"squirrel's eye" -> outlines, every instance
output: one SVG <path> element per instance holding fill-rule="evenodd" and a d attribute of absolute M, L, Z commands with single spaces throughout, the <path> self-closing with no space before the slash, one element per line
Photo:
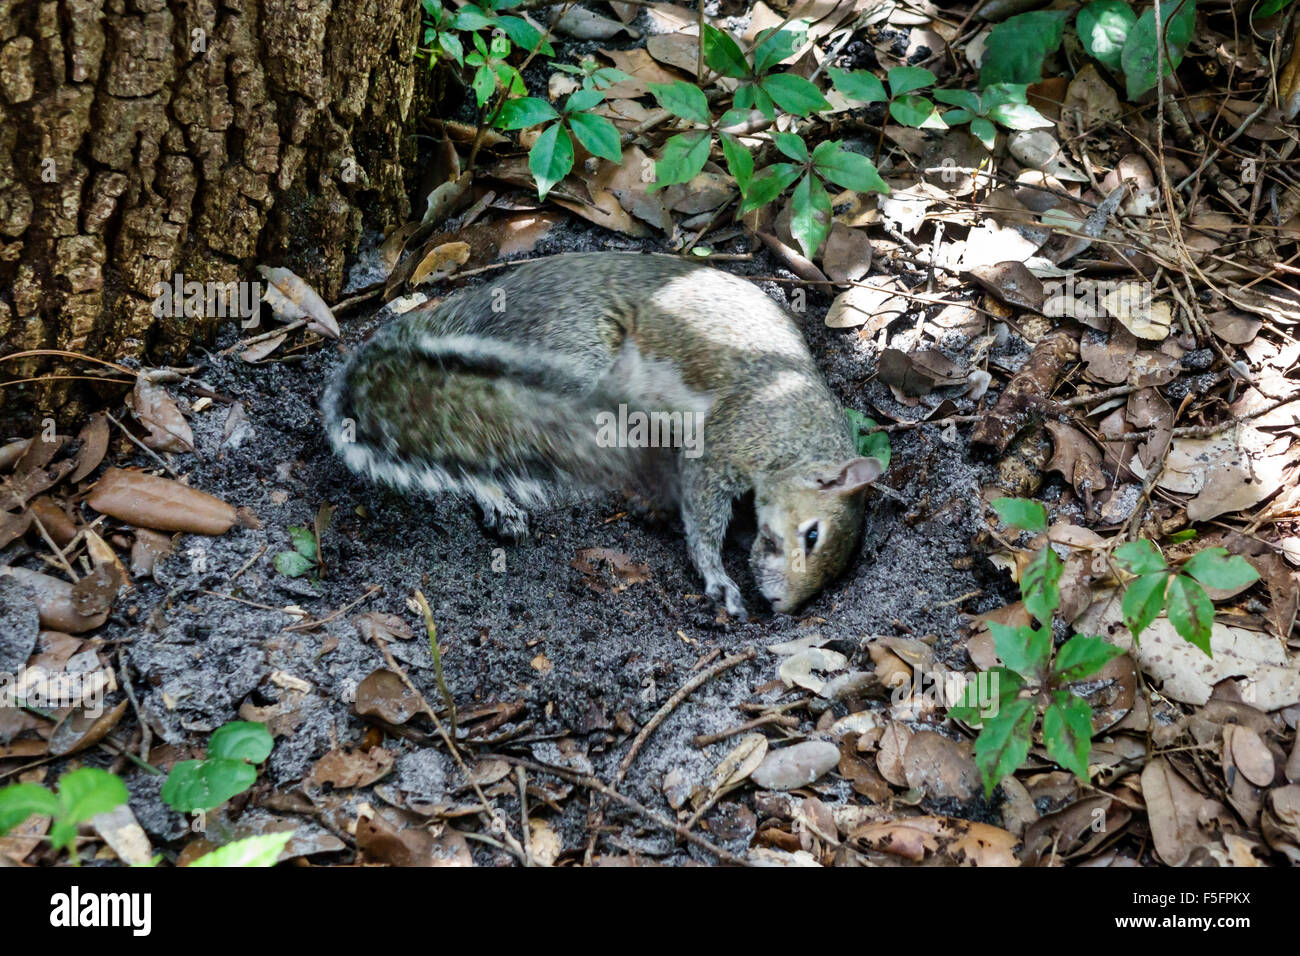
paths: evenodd
<path fill-rule="evenodd" d="M 805 551 L 811 551 L 815 546 L 819 538 L 819 527 L 817 523 L 813 523 L 804 533 L 804 547 Z"/>

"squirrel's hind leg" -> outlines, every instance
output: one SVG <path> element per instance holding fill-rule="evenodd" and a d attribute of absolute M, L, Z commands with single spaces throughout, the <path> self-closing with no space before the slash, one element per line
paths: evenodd
<path fill-rule="evenodd" d="M 482 522 L 485 528 L 503 537 L 516 541 L 524 539 L 528 532 L 528 513 L 514 501 L 498 485 L 476 484 L 471 490 L 471 494 L 482 511 Z"/>

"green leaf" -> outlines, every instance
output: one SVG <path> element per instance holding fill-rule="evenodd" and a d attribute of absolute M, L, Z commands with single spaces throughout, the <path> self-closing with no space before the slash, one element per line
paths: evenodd
<path fill-rule="evenodd" d="M 285 551 L 277 554 L 274 559 L 273 564 L 276 570 L 285 577 L 296 578 L 310 571 L 316 566 L 314 562 L 306 558 L 296 551 Z"/>
<path fill-rule="evenodd" d="M 1177 632 L 1186 640 L 1204 651 L 1208 656 L 1212 656 L 1210 640 L 1214 615 L 1213 604 L 1199 584 L 1184 575 L 1174 575 L 1170 582 L 1166 598 L 1167 616 Z"/>
<path fill-rule="evenodd" d="M 1168 540 L 1173 543 L 1179 543 L 1190 540 L 1195 540 L 1198 536 L 1198 531 L 1194 528 L 1188 528 L 1172 534 L 1168 536 Z"/>
<path fill-rule="evenodd" d="M 1034 83 L 1042 79 L 1042 69 L 1045 58 L 1058 49 L 1062 41 L 1064 25 L 1070 14 L 1070 10 L 1040 10 L 1015 15 L 996 25 L 989 33 L 980 74 L 981 88 L 1003 82 Z"/>
<path fill-rule="evenodd" d="M 706 64 L 713 70 L 725 76 L 737 79 L 745 78 L 750 75 L 749 67 L 739 46 L 730 35 L 705 23 L 704 28 L 704 55 Z"/>
<path fill-rule="evenodd" d="M 494 18 L 488 15 L 478 7 L 472 5 L 468 5 L 459 9 L 450 21 L 449 28 L 464 31 L 474 31 L 493 26 Z"/>
<path fill-rule="evenodd" d="M 503 16 L 498 19 L 497 23 L 517 46 L 528 52 L 538 50 L 543 55 L 553 57 L 555 52 L 551 44 L 544 39 L 544 35 L 536 28 L 522 18 L 514 16 Z"/>
<path fill-rule="evenodd" d="M 189 864 L 189 868 L 230 867 L 241 867 L 248 868 L 273 866 L 295 832 L 291 830 L 284 832 L 262 834 L 242 839 L 218 848 L 200 857 Z"/>
<path fill-rule="evenodd" d="M 870 72 L 860 70 L 856 71 L 847 71 L 832 67 L 826 70 L 836 90 L 847 99 L 862 104 L 868 104 L 887 101 L 889 97 L 880 79 Z"/>
<path fill-rule="evenodd" d="M 1134 100 L 1155 87 L 1157 80 L 1157 50 L 1154 8 L 1144 12 L 1129 31 L 1121 56 L 1121 65 L 1125 75 L 1128 99 Z M 1195 19 L 1195 0 L 1166 0 L 1160 7 L 1165 38 L 1164 52 L 1160 56 L 1164 76 L 1171 75 L 1180 63 L 1194 33 Z"/>
<path fill-rule="evenodd" d="M 1149 539 L 1144 538 L 1123 545 L 1116 549 L 1115 558 L 1118 565 L 1130 574 L 1141 575 L 1166 570 L 1166 562 Z"/>
<path fill-rule="evenodd" d="M 942 115 L 943 120 L 948 127 L 953 127 L 970 122 L 975 118 L 970 111 L 963 109 L 946 110 Z"/>
<path fill-rule="evenodd" d="M 207 751 L 208 759 L 217 758 L 242 759 L 254 764 L 260 764 L 268 758 L 274 746 L 273 738 L 266 725 L 258 722 L 234 721 L 222 726 L 210 736 Z"/>
<path fill-rule="evenodd" d="M 798 135 L 793 133 L 773 132 L 772 137 L 775 145 L 780 152 L 799 163 L 806 163 L 810 157 L 806 145 Z"/>
<path fill-rule="evenodd" d="M 988 151 L 993 152 L 996 141 L 996 128 L 992 122 L 982 117 L 977 117 L 971 120 L 970 130 Z"/>
<path fill-rule="evenodd" d="M 792 198 L 790 226 L 791 235 L 797 240 L 808 258 L 812 259 L 831 230 L 832 202 L 823 185 L 810 174 L 804 176 L 796 186 Z"/>
<path fill-rule="evenodd" d="M 895 98 L 907 93 L 932 85 L 936 82 L 936 75 L 924 68 L 907 66 L 899 66 L 888 70 L 887 77 L 891 94 Z"/>
<path fill-rule="evenodd" d="M 775 118 L 775 112 L 774 105 L 770 96 L 760 88 L 752 83 L 747 83 L 740 86 L 733 96 L 733 107 L 745 111 L 753 109 L 759 110 L 767 119 L 771 120 Z"/>
<path fill-rule="evenodd" d="M 665 143 L 661 157 L 656 163 L 656 182 L 650 188 L 650 192 L 674 184 L 689 182 L 702 171 L 710 153 L 711 135 L 707 130 L 695 130 L 673 136 Z"/>
<path fill-rule="evenodd" d="M 288 530 L 292 546 L 301 555 L 310 561 L 315 562 L 317 557 L 316 550 L 316 541 L 311 529 L 300 526 L 291 526 Z"/>
<path fill-rule="evenodd" d="M 1084 783 L 1088 781 L 1088 759 L 1092 734 L 1091 709 L 1085 700 L 1064 691 L 1058 691 L 1044 712 L 1042 730 L 1045 747 L 1049 756 L 1061 767 L 1071 771 Z"/>
<path fill-rule="evenodd" d="M 1012 130 L 1026 130 L 1051 127 L 1055 125 L 1052 121 L 1043 116 L 1033 107 L 1026 104 L 1002 104 L 991 109 L 988 114 L 989 118 Z"/>
<path fill-rule="evenodd" d="M 516 100 L 506 100 L 500 111 L 500 115 L 497 119 L 497 125 L 504 130 L 522 130 L 548 122 L 560 115 L 551 104 L 537 96 L 521 96 Z"/>
<path fill-rule="evenodd" d="M 19 783 L 0 789 L 0 837 L 35 814 L 54 817 L 58 812 L 59 808 L 58 800 L 47 788 L 35 783 Z"/>
<path fill-rule="evenodd" d="M 999 82 L 990 85 L 981 92 L 982 107 L 985 112 L 995 107 L 1006 104 L 1023 104 L 1027 102 L 1028 83 Z"/>
<path fill-rule="evenodd" d="M 1004 667 L 994 667 L 983 673 L 986 675 L 982 686 L 980 680 L 969 680 L 965 686 L 961 704 L 948 709 L 947 716 L 966 723 L 972 727 L 979 727 L 986 719 L 991 719 L 1016 700 L 1025 684 L 1019 675 Z M 981 693 L 989 688 L 993 691 L 994 700 L 981 699 Z"/>
<path fill-rule="evenodd" d="M 605 93 L 595 89 L 584 88 L 573 93 L 567 98 L 564 107 L 564 113 L 571 114 L 591 110 L 605 99 Z"/>
<path fill-rule="evenodd" d="M 846 409 L 845 413 L 854 435 L 855 450 L 859 456 L 874 458 L 881 462 L 882 470 L 887 470 L 892 456 L 892 450 L 888 433 L 882 431 L 871 432 L 878 425 L 874 420 L 853 409 Z"/>
<path fill-rule="evenodd" d="M 163 801 L 177 811 L 187 813 L 212 809 L 251 787 L 256 780 L 257 770 L 253 765 L 243 760 L 229 759 L 184 760 L 173 766 L 161 791 Z"/>
<path fill-rule="evenodd" d="M 815 171 L 824 179 L 842 187 L 860 192 L 872 192 L 889 193 L 889 186 L 880 176 L 874 163 L 865 156 L 842 148 L 838 141 L 823 141 L 814 150 L 812 156 Z"/>
<path fill-rule="evenodd" d="M 1253 19 L 1261 19 L 1272 16 L 1287 6 L 1292 0 L 1264 0 L 1255 7 L 1251 15 Z"/>
<path fill-rule="evenodd" d="M 1012 773 L 1022 764 L 1032 744 L 1032 732 L 1037 712 L 1032 700 L 1017 699 L 1000 707 L 998 714 L 987 719 L 975 745 L 975 760 L 984 780 L 985 796 L 991 796 L 993 790 L 1002 779 Z"/>
<path fill-rule="evenodd" d="M 1109 660 L 1123 653 L 1121 649 L 1101 638 L 1077 635 L 1064 643 L 1058 651 L 1053 664 L 1052 679 L 1059 684 L 1082 680 L 1101 670 Z"/>
<path fill-rule="evenodd" d="M 762 32 L 758 43 L 754 50 L 754 73 L 765 74 L 773 67 L 793 54 L 806 38 L 806 32 L 787 29 L 776 32 L 771 29 Z"/>
<path fill-rule="evenodd" d="M 903 125 L 916 128 L 927 128 L 940 129 L 947 128 L 934 103 L 924 97 L 912 93 L 895 99 L 889 103 L 889 113 L 898 122 Z"/>
<path fill-rule="evenodd" d="M 614 85 L 631 79 L 630 75 L 611 66 L 597 69 L 591 73 L 588 79 L 595 88 L 605 90 Z"/>
<path fill-rule="evenodd" d="M 585 149 L 591 154 L 615 163 L 620 163 L 622 159 L 621 137 L 616 127 L 605 117 L 587 113 L 574 113 L 569 115 L 568 122 L 573 133 Z"/>
<path fill-rule="evenodd" d="M 496 87 L 496 75 L 486 64 L 476 70 L 471 86 L 476 95 L 477 105 L 481 108 L 487 103 Z M 473 58 L 473 54 L 467 61 L 468 62 Z"/>
<path fill-rule="evenodd" d="M 125 785 L 119 777 L 105 770 L 87 767 L 63 774 L 58 781 L 59 822 L 75 826 L 127 802 L 129 794 Z"/>
<path fill-rule="evenodd" d="M 723 133 L 720 138 L 723 152 L 729 171 L 735 179 L 743 197 L 747 192 L 753 175 L 754 164 L 753 155 L 740 141 L 730 134 Z"/>
<path fill-rule="evenodd" d="M 1026 626 L 1012 627 L 991 621 L 988 625 L 998 657 L 1007 668 L 1027 679 L 1034 680 L 1045 674 L 1052 649 L 1052 633 L 1050 627 L 1035 628 Z"/>
<path fill-rule="evenodd" d="M 1192 577 L 1205 586 L 1219 590 L 1235 590 L 1253 583 L 1259 579 L 1259 574 L 1243 557 L 1236 555 L 1229 556 L 1226 547 L 1204 549 L 1196 554 L 1183 565 L 1182 572 Z"/>
<path fill-rule="evenodd" d="M 1063 572 L 1063 563 L 1050 544 L 1043 548 L 1021 575 L 1021 591 L 1025 608 L 1041 623 L 1050 627 L 1051 620 L 1060 604 L 1059 582 Z"/>
<path fill-rule="evenodd" d="M 1048 529 L 1046 509 L 1040 503 L 1028 499 L 1002 497 L 991 502 L 991 506 L 997 514 L 1002 523 L 1010 527 L 1035 533 L 1045 533 Z"/>
<path fill-rule="evenodd" d="M 816 110 L 830 109 L 830 105 L 825 99 L 816 85 L 803 77 L 788 73 L 765 75 L 759 86 L 783 111 L 799 116 L 806 116 Z"/>
<path fill-rule="evenodd" d="M 788 163 L 779 163 L 765 168 L 751 180 L 750 188 L 740 209 L 741 215 L 765 205 L 781 195 L 800 174 L 802 168 Z"/>
<path fill-rule="evenodd" d="M 1130 584 L 1125 592 L 1122 604 L 1122 611 L 1125 624 L 1133 635 L 1136 643 L 1142 633 L 1159 615 L 1164 606 L 1165 592 L 1169 577 L 1168 572 L 1162 570 L 1139 576 Z"/>
<path fill-rule="evenodd" d="M 1131 28 L 1137 22 L 1137 16 L 1129 6 L 1120 0 L 1098 0 L 1084 6 L 1077 16 L 1076 27 L 1080 42 L 1086 52 L 1111 70 L 1118 71 L 1125 42 Z"/>
<path fill-rule="evenodd" d="M 438 42 L 443 51 L 449 55 L 459 65 L 464 65 L 464 53 L 462 43 L 459 37 L 452 33 L 443 31 L 438 34 Z"/>
<path fill-rule="evenodd" d="M 979 95 L 972 91 L 961 89 L 937 89 L 932 92 L 933 98 L 939 102 L 958 107 L 974 115 L 978 115 L 981 111 L 981 99 Z"/>
<path fill-rule="evenodd" d="M 692 84 L 680 81 L 672 84 L 647 84 L 651 92 L 662 107 L 674 115 L 702 125 L 708 125 L 711 117 L 706 96 L 702 90 Z"/>
<path fill-rule="evenodd" d="M 554 185 L 561 181 L 572 169 L 574 157 L 572 142 L 568 134 L 558 122 L 546 129 L 538 138 L 529 152 L 529 167 L 538 185 L 539 199 L 544 199 Z"/>

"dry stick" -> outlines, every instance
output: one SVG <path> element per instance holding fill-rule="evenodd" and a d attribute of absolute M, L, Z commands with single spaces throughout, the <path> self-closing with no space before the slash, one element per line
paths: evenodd
<path fill-rule="evenodd" d="M 698 735 L 692 739 L 692 745 L 698 748 L 702 748 L 765 725 L 775 724 L 785 727 L 798 727 L 798 719 L 792 716 L 780 714 L 768 714 L 716 733 Z"/>
<path fill-rule="evenodd" d="M 527 789 L 527 781 L 525 768 L 521 766 L 515 766 L 516 775 L 519 791 L 521 827 L 524 848 L 527 858 L 524 866 L 533 866 L 533 859 L 531 836 L 531 831 L 528 818 Z"/>
<path fill-rule="evenodd" d="M 371 585 L 371 588 L 350 604 L 340 608 L 323 618 L 305 620 L 285 628 L 283 630 L 293 632 L 313 629 L 329 622 L 346 613 L 378 592 L 383 590 L 383 585 Z"/>
<path fill-rule="evenodd" d="M 217 354 L 224 356 L 231 354 L 236 351 L 275 337 L 289 333 L 308 324 L 306 319 L 298 319 L 272 330 L 239 341 Z"/>
<path fill-rule="evenodd" d="M 414 694 L 462 772 L 471 785 L 488 819 L 489 826 L 496 832 L 515 856 L 526 866 L 529 858 L 523 847 L 510 832 L 501 813 L 489 802 L 480 785 L 464 762 L 457 747 L 424 695 L 413 683 L 405 671 L 392 655 L 385 642 L 373 628 L 370 635 L 379 649 L 389 669 L 395 673 L 407 688 Z"/>
<path fill-rule="evenodd" d="M 983 420 L 986 415 L 955 415 L 933 420 L 925 419 L 913 421 L 898 422 L 894 424 L 874 427 L 868 430 L 866 434 L 873 434 L 877 432 L 890 433 L 918 428 L 926 425 L 943 426 L 951 424 L 968 424 Z"/>
<path fill-rule="evenodd" d="M 235 573 L 230 579 L 228 583 L 232 583 L 240 576 L 244 573 L 261 557 L 269 550 L 269 545 L 263 544 L 259 551 L 249 558 Z"/>
<path fill-rule="evenodd" d="M 628 752 L 620 763 L 613 780 L 612 787 L 616 789 L 623 781 L 631 765 L 645 741 L 671 712 L 695 690 L 719 674 L 743 662 L 754 658 L 757 652 L 753 647 L 727 658 L 693 677 L 666 701 L 636 736 Z M 603 822 L 603 807 L 597 806 L 594 811 L 591 835 L 583 858 L 589 863 L 594 850 L 599 829 Z"/>
<path fill-rule="evenodd" d="M 79 582 L 79 578 L 62 551 L 56 544 L 48 533 L 35 510 L 30 511 L 32 519 L 36 525 L 41 536 L 53 551 L 57 562 L 69 576 L 73 583 Z"/>
<path fill-rule="evenodd" d="M 758 652 L 753 648 L 749 648 L 744 651 L 723 660 L 689 680 L 670 697 L 636 736 L 628 752 L 620 764 L 614 779 L 614 787 L 622 782 L 645 741 L 672 711 L 695 690 L 719 674 L 755 657 Z"/>
<path fill-rule="evenodd" d="M 141 736 L 139 754 L 141 760 L 148 761 L 152 740 L 152 729 L 142 712 L 130 680 L 125 655 L 125 648 L 119 647 L 116 655 L 124 691 L 131 705 L 141 729 Z"/>
<path fill-rule="evenodd" d="M 128 439 L 150 457 L 174 478 L 179 480 L 179 474 L 168 465 L 157 453 L 150 449 L 132 435 L 127 428 L 110 413 L 105 412 L 106 417 L 121 430 Z"/>
<path fill-rule="evenodd" d="M 574 772 L 564 768 L 538 763 L 527 759 L 504 754 L 494 754 L 493 756 L 536 773 L 552 775 L 575 785 L 585 787 L 627 807 L 646 820 L 707 852 L 723 862 L 738 866 L 750 866 L 749 861 L 715 845 L 655 811 L 613 789 L 594 776 Z"/>

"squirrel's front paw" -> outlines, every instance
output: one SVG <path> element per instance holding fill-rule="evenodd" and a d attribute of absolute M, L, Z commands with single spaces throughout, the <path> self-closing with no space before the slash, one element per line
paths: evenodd
<path fill-rule="evenodd" d="M 706 581 L 706 594 L 711 600 L 723 602 L 728 614 L 742 622 L 747 620 L 747 615 L 738 586 L 728 577 L 723 576 Z"/>
<path fill-rule="evenodd" d="M 507 499 L 498 499 L 490 501 L 479 500 L 483 511 L 482 523 L 486 529 L 502 537 L 517 541 L 525 539 L 528 533 L 528 513 Z"/>

